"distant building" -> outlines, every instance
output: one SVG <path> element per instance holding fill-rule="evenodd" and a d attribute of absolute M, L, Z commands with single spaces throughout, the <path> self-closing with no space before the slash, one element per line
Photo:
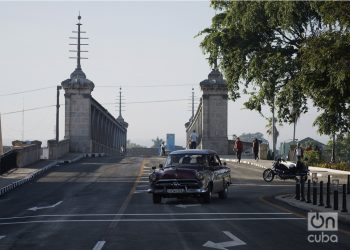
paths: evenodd
<path fill-rule="evenodd" d="M 168 151 L 174 151 L 175 149 L 175 134 L 166 134 L 166 146 Z"/>

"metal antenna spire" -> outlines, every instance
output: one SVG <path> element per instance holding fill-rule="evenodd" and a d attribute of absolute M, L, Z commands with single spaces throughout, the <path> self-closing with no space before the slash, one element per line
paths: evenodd
<path fill-rule="evenodd" d="M 76 52 L 76 57 L 69 57 L 72 59 L 77 59 L 77 65 L 76 70 L 81 71 L 81 59 L 89 59 L 85 57 L 81 57 L 81 53 L 84 52 L 89 52 L 85 50 L 81 50 L 81 46 L 87 45 L 89 44 L 84 44 L 80 41 L 83 39 L 89 39 L 86 37 L 81 37 L 82 32 L 83 33 L 87 33 L 85 31 L 81 31 L 81 27 L 82 23 L 79 21 L 81 20 L 80 11 L 78 17 L 78 22 L 76 25 L 78 26 L 78 30 L 76 31 L 72 31 L 73 33 L 77 33 L 77 37 L 70 37 L 68 38 L 77 40 L 77 43 L 68 44 L 71 45 L 77 46 L 77 49 L 75 50 L 68 50 L 71 52 Z"/>
<path fill-rule="evenodd" d="M 122 108 L 121 103 L 121 92 L 122 88 L 120 86 L 119 97 L 119 116 L 122 117 L 121 112 L 122 111 L 121 108 Z"/>
<path fill-rule="evenodd" d="M 81 69 L 80 58 L 80 45 L 81 47 L 80 42 L 80 27 L 82 24 L 80 22 L 81 19 L 80 12 L 79 13 L 77 27 L 78 25 L 78 38 L 77 53 L 77 69 Z"/>
<path fill-rule="evenodd" d="M 192 88 L 192 120 L 194 117 L 194 88 Z"/>

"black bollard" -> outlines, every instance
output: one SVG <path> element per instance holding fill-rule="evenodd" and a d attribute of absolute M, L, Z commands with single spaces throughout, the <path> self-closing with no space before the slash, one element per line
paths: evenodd
<path fill-rule="evenodd" d="M 323 197 L 323 181 L 320 181 L 320 195 L 319 202 L 319 206 L 324 206 Z"/>
<path fill-rule="evenodd" d="M 311 187 L 311 182 L 312 181 L 308 180 L 307 193 L 307 203 L 311 203 L 311 189 L 310 191 Z"/>
<path fill-rule="evenodd" d="M 296 183 L 295 198 L 296 200 L 300 200 L 300 184 L 298 180 Z"/>
<path fill-rule="evenodd" d="M 347 186 L 347 194 L 350 194 L 350 175 L 348 175 Z"/>
<path fill-rule="evenodd" d="M 335 190 L 334 193 L 334 207 L 333 205 L 334 209 L 334 210 L 338 210 L 338 190 Z"/>
<path fill-rule="evenodd" d="M 343 195 L 342 204 L 342 208 L 341 212 L 348 212 L 347 207 L 347 201 L 346 196 L 347 198 L 346 189 L 346 184 L 343 184 Z"/>
<path fill-rule="evenodd" d="M 326 204 L 325 208 L 331 208 L 330 193 L 330 183 L 329 179 L 331 178 L 328 178 L 326 193 Z"/>
<path fill-rule="evenodd" d="M 313 184 L 313 205 L 317 205 L 317 185 L 315 181 Z"/>
<path fill-rule="evenodd" d="M 305 182 L 303 179 L 301 182 L 301 199 L 299 200 L 304 201 L 305 201 Z"/>

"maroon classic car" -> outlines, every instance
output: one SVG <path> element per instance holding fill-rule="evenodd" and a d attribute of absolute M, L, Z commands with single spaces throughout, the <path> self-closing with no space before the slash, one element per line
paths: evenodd
<path fill-rule="evenodd" d="M 223 199 L 227 198 L 228 188 L 231 182 L 230 169 L 227 167 L 225 162 L 222 164 L 219 157 L 215 151 L 209 150 L 179 150 L 169 154 L 164 165 L 160 164 L 158 171 L 156 167 L 152 167 L 153 171 L 149 177 L 150 187 L 149 192 L 153 194 L 153 203 L 161 203 L 162 196 L 166 198 L 191 196 L 201 198 L 205 203 L 210 203 L 213 193 L 219 193 L 219 198 Z"/>

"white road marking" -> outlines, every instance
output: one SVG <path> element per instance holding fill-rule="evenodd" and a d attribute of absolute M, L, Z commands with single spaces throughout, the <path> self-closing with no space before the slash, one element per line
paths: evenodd
<path fill-rule="evenodd" d="M 53 208 L 57 206 L 63 202 L 64 201 L 60 201 L 50 206 L 37 207 L 33 207 L 26 210 L 36 211 L 42 209 Z"/>
<path fill-rule="evenodd" d="M 94 247 L 93 250 L 101 250 L 106 242 L 107 241 L 98 241 Z"/>
<path fill-rule="evenodd" d="M 185 208 L 190 207 L 201 206 L 201 204 L 186 204 L 188 205 L 184 204 L 178 204 L 180 205 L 176 205 L 176 207 Z"/>
<path fill-rule="evenodd" d="M 0 235 L 0 240 L 6 237 L 5 235 Z"/>
<path fill-rule="evenodd" d="M 144 187 L 149 187 L 149 185 L 138 185 L 137 187 L 139 188 Z"/>
<path fill-rule="evenodd" d="M 276 213 L 262 213 L 250 212 L 252 213 L 247 212 L 247 213 L 243 212 L 239 212 L 217 213 L 214 212 L 212 213 L 198 212 L 200 213 L 186 212 L 180 213 L 143 213 L 145 214 L 137 213 L 129 213 L 123 214 L 124 213 L 117 214 L 119 213 L 109 214 L 66 214 L 44 215 L 23 216 L 17 217 L 10 217 L 0 218 L 0 220 L 22 219 L 29 218 L 51 217 L 83 217 L 114 216 L 176 216 L 197 215 L 292 215 L 293 213 L 284 212 Z"/>
<path fill-rule="evenodd" d="M 148 189 L 143 189 L 141 190 L 135 190 L 134 194 L 145 193 L 149 192 L 148 191 Z"/>
<path fill-rule="evenodd" d="M 222 242 L 218 243 L 215 243 L 211 241 L 208 241 L 202 246 L 206 247 L 219 249 L 223 250 L 227 250 L 228 247 L 230 247 L 242 245 L 246 245 L 246 243 L 228 231 L 223 231 L 223 233 L 227 235 L 231 240 L 231 241 Z"/>
<path fill-rule="evenodd" d="M 43 223 L 51 223 L 82 222 L 174 222 L 178 221 L 181 222 L 204 221 L 256 221 L 279 220 L 306 220 L 305 218 L 291 217 L 282 217 L 278 218 L 274 217 L 267 217 L 265 218 L 187 218 L 189 219 L 182 218 L 174 219 L 176 218 L 171 218 L 157 219 L 153 218 L 147 219 L 101 219 L 91 220 L 93 219 L 87 220 L 56 220 L 28 221 L 14 222 L 10 222 L 0 223 L 0 225 L 13 225 L 20 224 Z"/>

